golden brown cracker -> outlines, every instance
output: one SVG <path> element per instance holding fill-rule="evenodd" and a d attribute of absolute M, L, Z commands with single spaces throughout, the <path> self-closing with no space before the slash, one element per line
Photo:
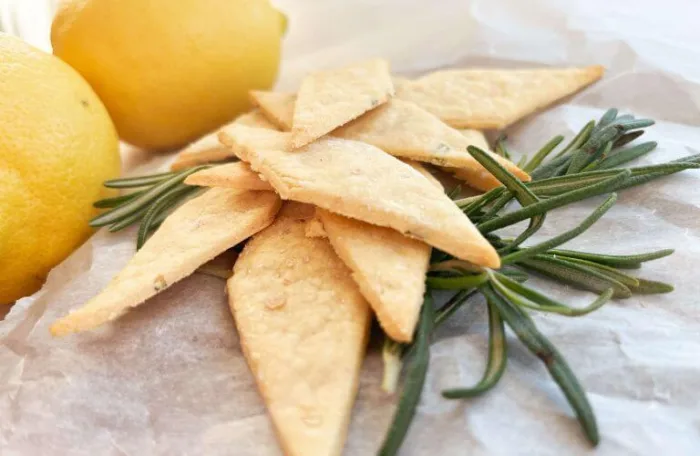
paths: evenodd
<path fill-rule="evenodd" d="M 431 247 L 423 242 L 409 238 L 392 229 L 373 225 L 345 217 L 323 210 L 317 210 L 325 232 L 336 253 L 350 269 L 353 277 L 373 309 L 383 330 L 393 339 L 400 342 L 411 342 L 425 291 L 425 278 L 429 264 Z"/>
<path fill-rule="evenodd" d="M 337 256 L 326 239 L 305 237 L 305 224 L 309 217 L 305 207 L 299 212 L 295 203 L 286 203 L 276 221 L 248 242 L 234 268 L 234 274 L 227 284 L 230 304 L 245 356 L 266 404 L 285 454 L 302 456 L 341 455 L 358 385 L 359 375 L 366 348 L 371 312 L 347 268 Z"/>
<path fill-rule="evenodd" d="M 382 106 L 366 114 L 345 126 L 333 132 L 333 136 L 369 143 L 395 156 L 429 163 L 444 167 L 465 169 L 469 176 L 468 184 L 481 190 L 489 190 L 502 184 L 494 177 L 475 159 L 466 150 L 470 144 L 489 152 L 488 146 L 483 135 L 476 131 L 459 131 L 449 126 L 432 114 L 413 103 L 401 100 L 393 99 Z M 530 181 L 529 175 L 507 159 L 491 153 L 492 157 L 523 181 Z"/>
<path fill-rule="evenodd" d="M 384 103 L 394 94 L 394 90 L 388 63 L 381 59 L 372 59 L 341 68 L 315 72 L 305 77 L 301 84 L 294 107 L 292 127 L 292 146 L 297 148 L 309 143 Z"/>
<path fill-rule="evenodd" d="M 410 82 L 404 83 L 397 90 L 397 98 L 414 102 L 437 116 L 445 122 L 457 128 L 502 129 L 528 115 L 580 90 L 601 78 L 604 71 L 603 67 L 596 65 L 580 68 L 549 68 L 512 70 L 508 69 L 459 69 L 439 71 Z"/>
<path fill-rule="evenodd" d="M 117 318 L 130 309 L 137 306 L 171 285 L 194 272 L 197 268 L 227 249 L 241 242 L 270 224 L 280 206 L 279 198 L 273 192 L 243 192 L 227 189 L 210 189 L 200 196 L 185 203 L 166 218 L 162 225 L 102 292 L 84 305 L 52 324 L 51 333 L 55 336 L 92 329 Z"/>

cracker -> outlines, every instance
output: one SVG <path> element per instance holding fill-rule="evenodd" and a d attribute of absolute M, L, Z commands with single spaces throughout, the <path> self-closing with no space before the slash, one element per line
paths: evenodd
<path fill-rule="evenodd" d="M 187 202 L 173 212 L 126 266 L 106 287 L 101 293 L 83 306 L 52 324 L 51 333 L 56 336 L 93 329 L 117 318 L 130 309 L 137 306 L 169 286 L 194 272 L 200 266 L 229 248 L 241 242 L 270 224 L 280 206 L 279 198 L 273 192 L 242 192 L 226 189 L 210 189 L 202 195 Z"/>
<path fill-rule="evenodd" d="M 176 171 L 203 164 L 225 160 L 234 156 L 229 148 L 222 146 L 219 142 L 216 131 L 200 138 L 184 148 L 176 157 L 174 162 L 170 166 L 171 170 Z M 276 129 L 275 125 L 270 122 L 260 110 L 255 109 L 236 118 L 233 122 L 253 127 Z"/>
<path fill-rule="evenodd" d="M 502 69 L 471 69 L 438 71 L 411 82 L 404 82 L 397 90 L 396 98 L 414 102 L 437 116 L 445 122 L 457 128 L 502 129 L 528 115 L 580 90 L 601 78 L 604 71 L 603 67 L 597 65 L 578 68 L 551 68 L 514 70 Z"/>
<path fill-rule="evenodd" d="M 278 128 L 284 131 L 289 131 L 292 127 L 292 121 L 294 113 L 294 107 L 296 100 L 296 94 L 292 93 L 260 91 L 250 91 L 250 98 L 253 104 L 259 108 L 269 121 L 274 123 Z"/>
<path fill-rule="evenodd" d="M 501 262 L 496 251 L 469 220 L 445 194 L 413 168 L 373 146 L 365 143 L 335 138 L 324 138 L 301 149 L 290 152 L 287 148 L 289 133 L 232 125 L 220 131 L 220 138 L 224 144 L 232 146 L 241 159 L 249 163 L 252 169 L 264 176 L 282 198 L 312 204 L 332 212 L 372 224 L 391 228 L 449 253 L 458 258 L 483 266 L 498 267 Z"/>
<path fill-rule="evenodd" d="M 285 454 L 294 455 L 341 455 L 358 386 L 360 371 L 367 343 L 371 312 L 347 268 L 337 256 L 326 239 L 305 237 L 306 209 L 296 210 L 297 203 L 286 203 L 276 221 L 248 242 L 234 268 L 234 274 L 227 284 L 230 305 L 245 356 L 267 407 Z"/>
<path fill-rule="evenodd" d="M 467 152 L 467 147 L 472 144 L 488 152 L 488 146 L 482 134 L 476 131 L 463 133 L 449 126 L 432 114 L 413 103 L 394 99 L 343 127 L 333 132 L 333 136 L 369 143 L 395 156 L 434 164 L 439 166 L 464 169 L 470 177 L 466 182 L 471 186 L 481 190 L 489 190 L 502 184 Z M 492 157 L 523 181 L 530 181 L 529 175 L 507 159 L 491 153 Z"/>
<path fill-rule="evenodd" d="M 373 59 L 336 69 L 314 72 L 303 79 L 294 106 L 291 138 L 293 147 L 298 148 L 315 140 L 385 102 L 394 94 L 394 90 L 388 63 L 381 59 Z"/>
<path fill-rule="evenodd" d="M 413 168 L 426 178 L 429 182 L 435 186 L 436 188 L 443 189 L 442 183 L 429 171 L 421 164 L 417 162 L 410 160 L 405 160 L 404 158 L 403 162 L 407 164 Z"/>
<path fill-rule="evenodd" d="M 261 179 L 250 167 L 246 162 L 236 162 L 216 166 L 202 170 L 188 176 L 185 180 L 185 184 L 209 187 L 222 187 L 243 190 L 251 190 L 274 191 L 271 185 Z"/>
<path fill-rule="evenodd" d="M 394 340 L 407 343 L 412 340 L 425 290 L 425 280 L 431 253 L 431 247 L 423 242 L 409 238 L 392 229 L 368 224 L 319 209 L 317 212 L 330 242 L 337 254 L 349 268 L 362 293 L 372 307 L 383 330 Z"/>

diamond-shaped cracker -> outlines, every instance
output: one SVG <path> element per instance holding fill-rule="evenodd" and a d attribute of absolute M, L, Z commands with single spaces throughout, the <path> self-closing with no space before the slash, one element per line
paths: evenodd
<path fill-rule="evenodd" d="M 327 239 L 306 237 L 305 225 L 314 208 L 286 202 L 275 222 L 250 240 L 239 257 L 227 286 L 230 306 L 246 358 L 268 410 L 285 454 L 292 455 L 341 455 L 358 386 L 359 375 L 366 348 L 371 311 L 347 268 L 334 252 Z"/>
<path fill-rule="evenodd" d="M 470 155 L 466 149 L 470 144 L 488 151 L 488 145 L 480 132 L 461 132 L 449 126 L 432 114 L 413 103 L 396 99 L 392 99 L 384 105 L 366 114 L 345 126 L 333 131 L 333 136 L 365 142 L 373 145 L 395 156 L 434 164 L 439 166 L 463 169 L 467 184 L 481 190 L 488 190 L 502 184 Z M 523 181 L 530 181 L 529 175 L 505 158 L 492 154 L 497 161 Z"/>
<path fill-rule="evenodd" d="M 404 82 L 397 90 L 396 97 L 413 102 L 434 114 L 450 125 L 459 128 L 492 129 L 501 129 L 519 120 L 528 115 L 578 91 L 601 78 L 604 71 L 603 67 L 597 65 L 580 68 L 551 68 L 514 70 L 510 69 L 460 69 L 439 71 L 410 82 Z"/>
<path fill-rule="evenodd" d="M 74 332 L 89 330 L 115 319 L 171 285 L 194 272 L 197 268 L 224 251 L 236 245 L 267 226 L 272 222 L 280 206 L 280 199 L 273 192 L 242 192 L 230 189 L 214 188 L 185 203 L 166 218 L 162 225 L 100 294 L 81 307 L 54 323 L 50 329 L 54 337 Z"/>
<path fill-rule="evenodd" d="M 323 209 L 372 224 L 392 228 L 467 261 L 489 267 L 499 267 L 500 257 L 469 220 L 444 193 L 412 167 L 366 143 L 335 138 L 323 138 L 301 149 L 293 151 L 288 150 L 289 134 L 231 124 L 220 132 L 220 138 L 224 144 L 234 147 L 234 152 L 250 164 L 253 170 L 263 175 L 282 198 L 313 204 Z"/>
<path fill-rule="evenodd" d="M 354 119 L 385 102 L 394 94 L 394 90 L 388 63 L 381 59 L 373 59 L 336 69 L 314 72 L 303 79 L 294 106 L 294 111 L 291 133 L 292 146 L 296 148 L 307 144 Z"/>

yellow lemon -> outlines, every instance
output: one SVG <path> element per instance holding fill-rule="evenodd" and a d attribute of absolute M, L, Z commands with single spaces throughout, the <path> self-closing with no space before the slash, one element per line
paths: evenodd
<path fill-rule="evenodd" d="M 105 104 L 122 139 L 135 145 L 151 149 L 168 149 L 183 145 L 224 124 L 249 107 L 248 91 L 252 89 L 268 89 L 274 84 L 279 65 L 281 41 L 285 26 L 284 16 L 272 7 L 267 0 L 74 0 L 63 3 L 53 22 L 51 36 L 54 53 L 79 71 L 93 87 Z"/>
<path fill-rule="evenodd" d="M 67 256 L 92 233 L 87 221 L 96 214 L 91 202 L 106 196 L 102 182 L 119 175 L 120 163 L 117 134 L 105 108 L 90 86 L 76 71 L 54 56 L 44 53 L 13 37 L 0 33 L 0 304 L 8 304 L 37 290 L 43 282 L 49 270 Z"/>

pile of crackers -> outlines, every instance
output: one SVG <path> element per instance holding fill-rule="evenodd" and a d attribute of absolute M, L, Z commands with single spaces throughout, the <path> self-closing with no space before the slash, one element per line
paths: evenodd
<path fill-rule="evenodd" d="M 176 209 L 100 294 L 50 327 L 54 336 L 93 329 L 118 317 L 194 271 L 211 259 L 248 239 L 227 283 L 230 305 L 245 354 L 285 452 L 296 455 L 328 455 L 342 452 L 372 318 L 376 317 L 386 334 L 398 342 L 411 343 L 422 302 L 432 247 L 480 267 L 499 268 L 499 254 L 455 204 L 426 166 L 441 168 L 473 188 L 484 192 L 501 184 L 465 150 L 470 145 L 489 151 L 482 130 L 501 129 L 597 80 L 603 75 L 600 67 L 512 70 L 457 69 L 434 72 L 414 81 L 391 76 L 386 60 L 374 59 L 335 69 L 313 72 L 304 79 L 297 93 L 251 92 L 254 109 L 181 151 L 171 167 L 178 169 L 236 158 L 240 161 L 217 165 L 190 175 L 185 183 L 212 188 Z M 521 180 L 528 181 L 529 175 L 501 156 L 491 155 Z"/>

